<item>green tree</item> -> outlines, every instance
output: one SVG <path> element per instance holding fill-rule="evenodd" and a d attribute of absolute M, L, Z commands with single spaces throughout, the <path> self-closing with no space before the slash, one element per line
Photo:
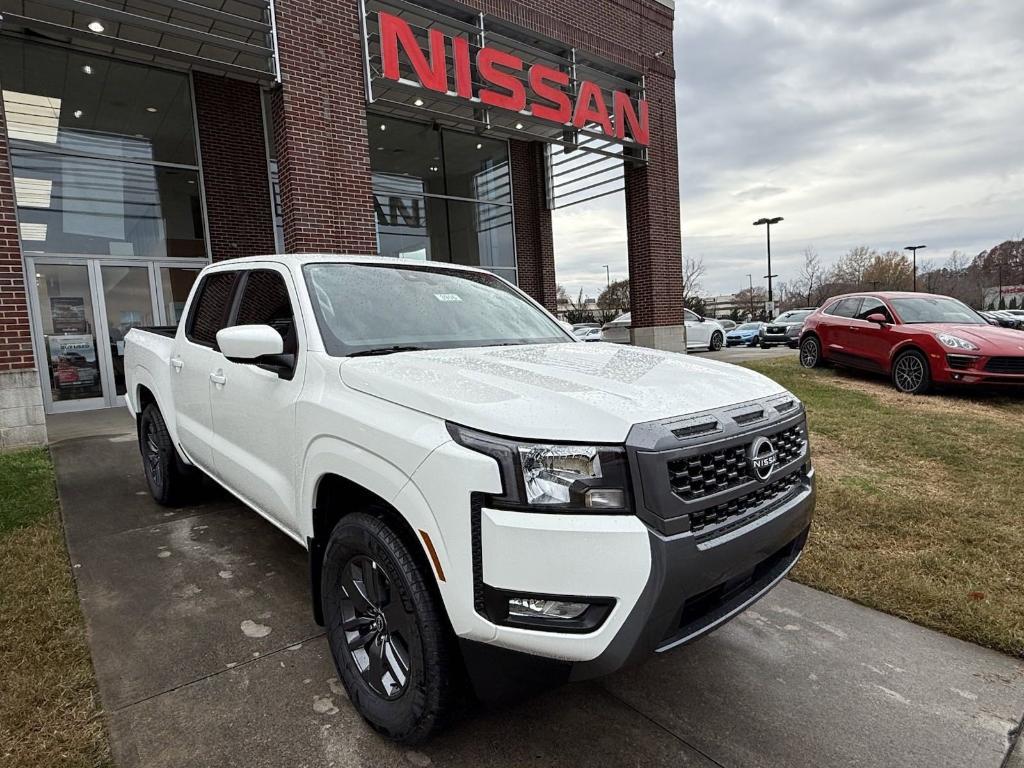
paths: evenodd
<path fill-rule="evenodd" d="M 600 309 L 622 312 L 627 312 L 630 308 L 629 278 L 611 282 L 609 286 L 597 297 L 597 304 Z"/>

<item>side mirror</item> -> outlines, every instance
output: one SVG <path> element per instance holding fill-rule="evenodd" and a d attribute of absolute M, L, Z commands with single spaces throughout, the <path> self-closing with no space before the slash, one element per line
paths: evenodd
<path fill-rule="evenodd" d="M 698 316 L 698 321 L 702 323 L 706 321 L 706 318 L 703 316 Z"/>
<path fill-rule="evenodd" d="M 268 325 L 241 325 L 221 329 L 216 335 L 218 347 L 227 359 L 233 362 L 244 363 L 251 363 L 262 357 L 272 355 L 280 355 L 283 351 L 283 340 L 280 334 Z"/>
<path fill-rule="evenodd" d="M 866 321 L 875 323 L 884 326 L 889 324 L 888 320 L 884 314 L 876 312 L 868 315 L 865 319 Z"/>

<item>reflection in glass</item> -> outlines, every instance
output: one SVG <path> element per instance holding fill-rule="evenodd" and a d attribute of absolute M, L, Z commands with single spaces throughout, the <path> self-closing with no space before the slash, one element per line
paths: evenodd
<path fill-rule="evenodd" d="M 54 402 L 100 397 L 102 390 L 96 344 L 88 270 L 85 265 L 38 265 L 36 276 L 37 289 L 51 394 Z"/>
<path fill-rule="evenodd" d="M 12 146 L 47 150 L 60 149 L 79 154 L 196 165 L 196 156 L 188 75 L 104 58 L 94 55 L 6 37 L 0 39 L 0 68 L 8 134 Z"/>
<path fill-rule="evenodd" d="M 451 262 L 482 267 L 487 269 L 498 268 L 514 269 L 515 265 L 512 210 L 509 206 L 451 201 L 447 202 L 451 249 Z"/>
<path fill-rule="evenodd" d="M 378 247 L 380 255 L 392 258 L 406 258 L 420 260 L 448 261 L 448 240 L 446 216 L 446 205 L 443 199 L 424 197 L 416 194 L 415 180 L 406 180 L 405 186 L 409 191 L 403 193 L 396 188 L 386 193 L 377 192 L 374 197 L 375 217 L 378 230 Z"/>
<path fill-rule="evenodd" d="M 124 337 L 132 327 L 154 324 L 148 267 L 101 266 L 101 270 L 106 312 L 107 329 L 113 366 L 115 388 L 117 395 L 124 395 L 126 390 L 124 371 Z"/>
<path fill-rule="evenodd" d="M 157 166 L 15 150 L 12 154 L 15 191 L 24 251 L 33 253 L 163 257 L 203 257 L 205 253 L 197 172 Z"/>
<path fill-rule="evenodd" d="M 199 269 L 174 268 L 162 267 L 160 271 L 160 275 L 166 323 L 170 325 L 177 325 L 183 313 L 186 302 L 192 287 L 199 273 Z"/>
<path fill-rule="evenodd" d="M 511 185 L 507 142 L 466 133 L 444 130 L 442 134 L 446 194 L 450 196 L 497 202 L 511 203 Z"/>

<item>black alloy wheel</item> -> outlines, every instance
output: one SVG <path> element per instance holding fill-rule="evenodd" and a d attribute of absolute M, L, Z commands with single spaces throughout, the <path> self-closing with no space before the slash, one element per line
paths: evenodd
<path fill-rule="evenodd" d="M 157 406 L 151 403 L 142 411 L 138 425 L 140 450 L 142 455 L 144 473 L 151 496 L 160 504 L 166 506 L 177 506 L 183 501 L 195 485 L 196 476 L 194 470 L 182 462 L 175 449 L 161 412 Z"/>
<path fill-rule="evenodd" d="M 819 340 L 814 336 L 807 336 L 800 344 L 800 351 L 799 358 L 801 366 L 807 368 L 814 368 L 819 366 L 821 362 L 821 353 Z"/>
<path fill-rule="evenodd" d="M 720 332 L 716 331 L 712 334 L 710 342 L 709 351 L 717 351 L 721 350 L 723 343 L 723 336 Z"/>
<path fill-rule="evenodd" d="M 910 350 L 899 355 L 893 363 L 892 372 L 893 385 L 901 392 L 917 395 L 926 393 L 930 387 L 930 373 L 927 360 L 922 353 L 915 350 Z"/>
<path fill-rule="evenodd" d="M 383 568 L 370 556 L 358 555 L 349 560 L 343 571 L 342 582 L 343 594 L 340 601 L 342 624 L 348 649 L 363 679 L 370 688 L 385 699 L 395 699 L 405 691 L 409 684 L 410 666 L 409 643 L 414 640 L 411 632 L 414 614 L 403 606 Z"/>

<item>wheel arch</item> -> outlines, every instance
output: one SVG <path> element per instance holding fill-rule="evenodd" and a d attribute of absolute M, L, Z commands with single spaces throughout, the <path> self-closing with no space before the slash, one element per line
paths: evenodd
<path fill-rule="evenodd" d="M 928 367 L 929 378 L 931 375 L 932 364 L 927 351 L 918 343 L 912 340 L 907 340 L 894 346 L 889 356 L 887 374 L 891 374 L 896 359 L 901 355 L 909 351 L 915 351 L 923 356 Z"/>

